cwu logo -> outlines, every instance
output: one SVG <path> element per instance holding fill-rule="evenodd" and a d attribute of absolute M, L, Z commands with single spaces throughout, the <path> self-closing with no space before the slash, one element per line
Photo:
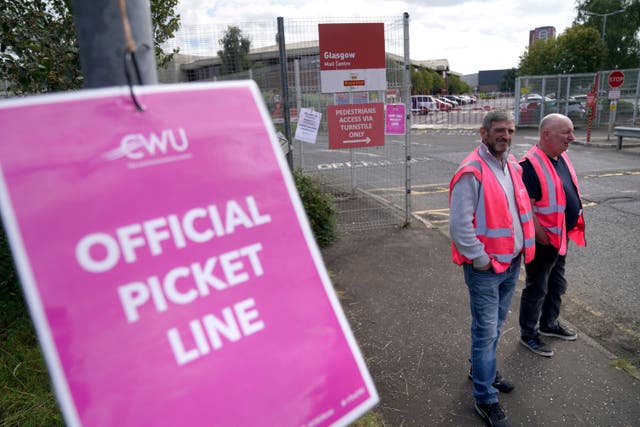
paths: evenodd
<path fill-rule="evenodd" d="M 159 136 L 152 132 L 147 138 L 142 134 L 129 134 L 124 136 L 120 143 L 120 148 L 125 156 L 133 160 L 139 160 L 145 157 L 184 152 L 188 149 L 188 140 L 184 129 L 180 128 L 175 132 L 170 129 L 163 130 Z"/>
<path fill-rule="evenodd" d="M 177 129 L 164 129 L 158 133 L 152 132 L 148 134 L 138 133 L 130 133 L 121 138 L 118 148 L 109 152 L 104 156 L 113 161 L 119 158 L 126 158 L 134 162 L 128 164 L 131 167 L 138 167 L 147 166 L 190 158 L 191 156 L 187 151 L 189 147 L 189 143 L 186 132 L 182 127 Z"/>

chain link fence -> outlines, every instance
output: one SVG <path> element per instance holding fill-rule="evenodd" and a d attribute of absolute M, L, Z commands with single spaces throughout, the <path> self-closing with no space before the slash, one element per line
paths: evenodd
<path fill-rule="evenodd" d="M 496 109 L 514 111 L 514 93 L 479 93 L 473 101 L 450 106 L 444 106 L 441 102 L 436 107 L 425 110 L 413 109 L 412 116 L 412 125 L 430 127 L 465 128 L 470 127 L 477 129 L 482 123 L 482 121 L 487 112 Z M 428 96 L 428 98 L 443 99 L 438 97 Z M 413 98 L 425 97 L 419 95 Z"/>
<path fill-rule="evenodd" d="M 617 87 L 612 87 L 609 83 L 609 77 L 612 71 L 601 71 L 596 73 L 540 76 L 524 76 L 516 79 L 516 93 L 520 94 L 515 100 L 515 112 L 519 126 L 537 126 L 544 115 L 556 112 L 564 114 L 570 117 L 576 127 L 586 126 L 589 119 L 593 127 L 610 126 L 638 126 L 638 101 L 640 93 L 640 69 L 621 70 L 624 76 L 624 81 Z M 593 94 L 593 110 L 588 106 L 587 99 L 589 94 Z M 618 79 L 614 84 L 620 83 Z M 593 115 L 589 118 L 591 111 Z"/>
<path fill-rule="evenodd" d="M 328 149 L 327 106 L 338 104 L 347 96 L 349 103 L 368 102 L 405 103 L 410 84 L 404 76 L 405 66 L 405 48 L 408 44 L 408 16 L 392 17 L 369 17 L 294 19 L 283 19 L 283 24 L 286 49 L 286 70 L 287 88 L 283 87 L 283 73 L 278 42 L 278 21 L 224 23 L 203 27 L 186 27 L 165 47 L 169 49 L 178 48 L 180 53 L 168 68 L 159 72 L 160 82 L 218 81 L 222 80 L 253 79 L 258 85 L 277 131 L 287 136 L 285 108 L 288 104 L 292 130 L 290 135 L 294 135 L 299 111 L 304 108 L 320 112 L 322 117 L 316 142 L 312 144 L 294 140 L 292 162 L 294 167 L 320 180 L 336 201 L 339 227 L 346 232 L 401 224 L 406 221 L 410 203 L 409 192 L 408 136 L 386 136 L 383 146 L 348 149 Z M 384 23 L 387 90 L 336 94 L 321 92 L 318 23 Z M 240 72 L 226 75 L 218 51 L 222 49 L 219 42 L 231 26 L 240 28 L 242 36 L 250 39 L 249 68 Z"/>

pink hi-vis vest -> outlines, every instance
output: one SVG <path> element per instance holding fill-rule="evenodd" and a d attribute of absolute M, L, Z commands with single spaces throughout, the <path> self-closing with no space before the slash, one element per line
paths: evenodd
<path fill-rule="evenodd" d="M 474 214 L 473 225 L 478 239 L 484 244 L 485 250 L 491 259 L 492 268 L 497 274 L 506 270 L 513 259 L 514 249 L 514 234 L 512 218 L 503 188 L 486 163 L 479 154 L 479 147 L 467 156 L 458 169 L 450 184 L 449 193 L 449 199 L 453 188 L 463 173 L 472 173 L 481 184 L 477 207 Z M 524 235 L 524 246 L 525 264 L 533 259 L 535 251 L 535 230 L 529 196 L 522 180 L 522 168 L 511 154 L 507 161 L 509 173 L 512 178 L 517 206 Z M 453 262 L 459 265 L 474 262 L 463 256 L 452 241 L 452 256 Z"/>
<path fill-rule="evenodd" d="M 540 182 L 541 190 L 541 199 L 534 203 L 533 210 L 539 223 L 545 230 L 551 245 L 558 249 L 560 255 L 566 254 L 567 246 L 567 236 L 573 240 L 576 244 L 582 246 L 586 246 L 585 233 L 585 224 L 582 210 L 580 212 L 576 226 L 567 232 L 565 219 L 566 197 L 561 179 L 545 153 L 536 145 L 531 148 L 523 157 L 529 160 L 533 167 Z M 573 182 L 580 198 L 581 198 L 576 174 L 571 162 L 565 152 L 561 154 L 568 168 Z"/>

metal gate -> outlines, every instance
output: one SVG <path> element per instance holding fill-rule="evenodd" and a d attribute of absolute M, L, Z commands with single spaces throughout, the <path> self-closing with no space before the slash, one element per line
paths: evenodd
<path fill-rule="evenodd" d="M 615 88 L 610 86 L 608 80 L 611 71 L 602 71 L 595 73 L 559 75 L 531 76 L 524 76 L 516 79 L 516 94 L 521 94 L 515 98 L 515 112 L 519 126 L 537 126 L 543 116 L 549 113 L 558 112 L 569 116 L 576 126 L 585 126 L 589 117 L 589 109 L 587 105 L 587 97 L 591 92 L 594 96 L 594 112 L 592 125 L 596 127 L 612 125 L 636 126 L 638 121 L 638 102 L 640 94 L 640 69 L 621 70 L 625 76 L 623 84 Z"/>
<path fill-rule="evenodd" d="M 293 167 L 301 169 L 304 174 L 316 177 L 335 198 L 339 225 L 342 230 L 349 231 L 404 224 L 410 211 L 410 148 L 409 132 L 404 136 L 385 136 L 384 146 L 330 150 L 328 145 L 327 106 L 337 103 L 335 94 L 321 93 L 318 23 L 384 23 L 387 90 L 346 94 L 352 102 L 359 100 L 388 103 L 405 103 L 409 112 L 410 81 L 408 71 L 408 14 L 399 17 L 290 19 L 279 20 L 284 32 L 285 56 L 279 50 L 278 22 L 225 23 L 205 28 L 185 27 L 166 48 L 179 48 L 180 52 L 170 69 L 158 72 L 160 80 L 165 82 L 239 79 L 252 79 L 257 82 L 276 129 L 284 135 L 294 135 L 299 111 L 303 108 L 312 109 L 323 114 L 316 143 L 312 144 L 293 140 Z M 244 36 L 250 38 L 249 68 L 239 73 L 226 74 L 217 51 L 222 49 L 219 44 L 210 42 L 220 40 L 231 26 L 239 28 Z M 290 133 L 285 127 L 287 120 L 285 106 L 289 106 Z M 281 70 L 283 56 L 286 60 L 286 73 Z M 195 46 L 210 46 L 206 50 Z M 283 88 L 285 78 L 288 84 Z"/>
<path fill-rule="evenodd" d="M 409 166 L 407 162 L 408 136 L 385 136 L 384 146 L 363 148 L 328 150 L 327 106 L 339 103 L 338 97 L 348 98 L 347 103 L 368 102 L 396 103 L 405 101 L 411 91 L 405 75 L 405 45 L 408 46 L 408 17 L 390 18 L 357 18 L 305 20 L 286 20 L 287 46 L 295 46 L 312 36 L 317 40 L 318 23 L 384 23 L 387 90 L 381 91 L 334 94 L 321 93 L 320 83 L 320 60 L 317 51 L 309 58 L 287 49 L 287 59 L 293 67 L 289 74 L 294 76 L 290 83 L 292 91 L 291 104 L 296 112 L 305 107 L 323 113 L 317 142 L 313 144 L 294 141 L 294 166 L 321 180 L 334 196 L 337 204 L 340 228 L 347 230 L 355 230 L 401 224 L 407 220 L 406 213 L 410 211 L 408 186 Z"/>

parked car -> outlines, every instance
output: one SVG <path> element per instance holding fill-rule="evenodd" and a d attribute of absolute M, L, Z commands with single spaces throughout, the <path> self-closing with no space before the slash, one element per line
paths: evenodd
<path fill-rule="evenodd" d="M 586 94 L 582 95 L 575 95 L 571 97 L 570 96 L 570 100 L 578 101 L 579 102 L 586 108 L 587 96 Z"/>
<path fill-rule="evenodd" d="M 587 115 L 586 109 L 584 104 L 577 100 L 570 100 L 566 104 L 567 108 L 565 110 L 565 103 L 560 100 L 560 105 L 559 112 L 565 114 L 574 121 L 579 120 L 584 120 Z"/>
<path fill-rule="evenodd" d="M 470 96 L 466 95 L 457 95 L 464 101 L 465 105 L 472 104 L 474 103 Z"/>
<path fill-rule="evenodd" d="M 528 108 L 528 104 L 534 104 L 531 108 L 535 107 L 535 104 L 539 104 L 544 99 L 545 102 L 553 102 L 554 100 L 552 98 L 535 93 L 529 93 L 524 95 L 520 99 L 520 109 L 522 110 Z"/>
<path fill-rule="evenodd" d="M 455 99 L 458 103 L 460 106 L 468 104 L 467 100 L 461 96 L 459 95 L 451 95 L 453 99 Z"/>
<path fill-rule="evenodd" d="M 586 110 L 583 104 L 576 100 L 571 99 L 567 101 L 561 100 L 555 100 L 551 99 L 544 101 L 544 111 L 541 111 L 542 102 L 541 98 L 532 100 L 530 99 L 526 102 L 520 104 L 520 122 L 527 124 L 537 124 L 545 114 L 556 113 L 566 114 L 573 122 L 582 121 L 586 119 Z"/>
<path fill-rule="evenodd" d="M 458 99 L 456 99 L 456 97 L 452 95 L 443 95 L 443 99 L 444 98 L 452 102 L 457 106 L 461 105 L 460 100 Z"/>
<path fill-rule="evenodd" d="M 446 102 L 441 99 L 437 98 L 434 98 L 435 104 L 436 104 L 436 108 L 440 111 L 450 111 L 454 108 L 453 107 L 450 103 Z"/>
<path fill-rule="evenodd" d="M 455 102 L 443 97 L 441 97 L 437 98 L 441 101 L 446 103 L 450 105 L 452 110 L 454 108 L 458 105 Z"/>
<path fill-rule="evenodd" d="M 414 95 L 411 97 L 412 103 L 412 113 L 417 114 L 428 114 L 429 111 L 438 109 L 433 96 L 427 95 Z"/>

